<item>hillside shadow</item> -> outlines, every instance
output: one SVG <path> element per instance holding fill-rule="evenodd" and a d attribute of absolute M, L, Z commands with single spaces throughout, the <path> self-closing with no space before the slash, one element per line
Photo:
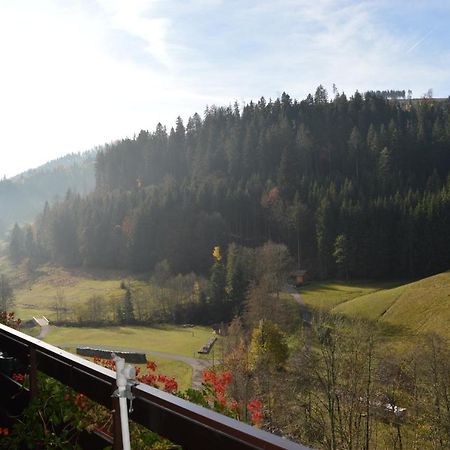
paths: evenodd
<path fill-rule="evenodd" d="M 341 280 L 326 280 L 328 281 L 312 282 L 299 286 L 299 292 L 305 294 L 324 293 L 329 292 L 344 293 L 347 291 L 372 289 L 376 290 L 387 289 L 392 289 L 411 282 L 411 280 L 353 280 L 349 281 Z"/>

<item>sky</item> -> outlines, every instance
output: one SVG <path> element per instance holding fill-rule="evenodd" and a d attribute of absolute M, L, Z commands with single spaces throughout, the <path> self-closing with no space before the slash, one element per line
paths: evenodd
<path fill-rule="evenodd" d="M 68 153 L 85 151 L 108 142 L 135 135 L 142 129 L 153 130 L 159 121 L 170 129 L 179 115 L 185 121 L 196 112 L 202 115 L 207 105 L 227 106 L 237 101 L 240 105 L 263 97 L 275 99 L 284 91 L 301 101 L 321 83 L 332 94 L 333 83 L 341 93 L 352 95 L 356 90 L 411 89 L 414 97 L 422 97 L 431 87 L 435 97 L 449 97 L 450 91 L 450 2 L 430 0 L 373 0 L 369 1 L 337 0 L 63 0 L 0 0 L 0 175 L 9 177 Z"/>

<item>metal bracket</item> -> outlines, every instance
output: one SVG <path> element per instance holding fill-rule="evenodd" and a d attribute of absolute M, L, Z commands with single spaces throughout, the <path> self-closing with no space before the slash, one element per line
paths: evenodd
<path fill-rule="evenodd" d="M 111 396 L 112 397 L 121 398 L 125 398 L 129 400 L 130 400 L 129 414 L 133 412 L 133 409 L 132 404 L 135 397 L 132 392 L 131 388 L 136 385 L 140 383 L 133 379 L 129 379 L 128 378 L 126 387 L 124 391 L 120 392 L 119 393 L 119 389 L 116 389 Z"/>

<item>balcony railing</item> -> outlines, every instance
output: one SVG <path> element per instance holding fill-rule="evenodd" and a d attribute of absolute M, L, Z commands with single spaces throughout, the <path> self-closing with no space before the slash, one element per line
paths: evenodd
<path fill-rule="evenodd" d="M 133 411 L 129 418 L 188 450 L 236 450 L 257 449 L 278 450 L 282 449 L 301 450 L 308 450 L 306 447 L 204 408 L 157 389 L 141 383 L 132 388 L 135 398 L 133 402 Z M 112 411 L 114 422 L 114 435 L 111 441 L 96 432 L 84 435 L 81 444 L 90 449 L 101 448 L 111 444 L 114 450 L 122 449 L 118 399 L 110 397 L 115 388 L 115 372 L 91 362 L 8 327 L 0 324 L 0 350 L 9 354 L 28 366 L 30 378 L 30 396 L 35 396 L 38 390 L 37 376 L 38 370 L 83 394 Z M 6 394 L 18 388 L 9 377 L 2 375 L 0 379 L 0 405 Z"/>

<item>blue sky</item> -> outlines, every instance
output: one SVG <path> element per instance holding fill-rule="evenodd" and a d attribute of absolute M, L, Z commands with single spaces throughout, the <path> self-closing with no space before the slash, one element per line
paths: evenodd
<path fill-rule="evenodd" d="M 1 144 L 0 174 L 10 176 L 64 154 L 86 150 L 100 144 L 137 133 L 141 128 L 153 130 L 159 120 L 170 128 L 179 114 L 186 119 L 195 112 L 203 112 L 207 104 L 225 105 L 246 102 L 260 97 L 275 98 L 284 91 L 301 100 L 321 83 L 331 92 L 333 83 L 346 94 L 373 89 L 412 89 L 414 97 L 420 97 L 432 87 L 435 96 L 450 96 L 450 1 L 407 1 L 289 0 L 269 1 L 201 0 L 167 1 L 129 0 L 14 0 L 3 0 L 0 4 L 0 94 Z"/>

